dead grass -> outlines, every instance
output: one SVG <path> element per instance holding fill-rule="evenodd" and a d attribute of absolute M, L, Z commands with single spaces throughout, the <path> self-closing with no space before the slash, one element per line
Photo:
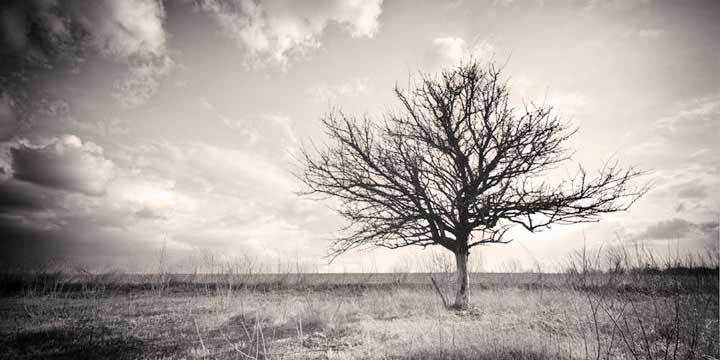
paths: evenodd
<path fill-rule="evenodd" d="M 54 358 L 59 359 L 96 358 L 169 359 L 458 359 L 511 359 L 718 358 L 718 293 L 705 287 L 636 291 L 640 286 L 592 287 L 554 286 L 540 284 L 535 286 L 496 286 L 474 290 L 471 298 L 474 308 L 464 312 L 447 311 L 431 287 L 401 286 L 374 288 L 350 287 L 293 289 L 214 288 L 159 293 L 153 289 L 126 291 L 22 293 L 0 298 L 0 357 L 16 359 Z M 717 281 L 716 276 L 702 282 Z M 656 286 L 667 286 L 667 281 Z"/>

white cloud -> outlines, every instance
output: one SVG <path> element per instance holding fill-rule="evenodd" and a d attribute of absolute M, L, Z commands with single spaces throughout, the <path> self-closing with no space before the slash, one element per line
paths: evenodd
<path fill-rule="evenodd" d="M 130 66 L 128 74 L 123 79 L 118 79 L 114 82 L 112 96 L 121 103 L 124 107 L 133 107 L 141 105 L 148 101 L 158 91 L 160 80 L 163 78 L 172 70 L 174 63 L 169 56 L 163 56 L 159 57 L 146 57 L 135 63 Z"/>
<path fill-rule="evenodd" d="M 647 38 L 649 39 L 656 38 L 660 37 L 663 33 L 663 31 L 659 29 L 639 29 L 641 30 L 637 30 L 636 35 L 641 38 Z"/>
<path fill-rule="evenodd" d="M 63 2 L 61 6 L 65 6 L 70 14 L 70 20 L 84 27 L 91 36 L 92 45 L 101 53 L 109 57 L 127 58 L 140 54 L 152 54 L 157 56 L 165 54 L 166 36 L 163 26 L 165 15 L 162 3 L 154 0 L 127 0 L 125 1 L 95 1 L 87 3 Z M 68 19 L 55 18 L 52 28 L 62 34 L 70 34 Z"/>
<path fill-rule="evenodd" d="M 368 78 L 359 78 L 352 81 L 334 84 L 321 83 L 311 87 L 308 91 L 315 102 L 326 104 L 335 101 L 341 97 L 353 97 L 362 95 L 368 92 Z"/>
<path fill-rule="evenodd" d="M 430 69 L 436 70 L 436 69 L 448 66 L 454 66 L 464 60 L 472 58 L 481 62 L 486 62 L 492 60 L 495 54 L 495 46 L 488 40 L 481 40 L 469 45 L 462 37 L 440 37 L 433 40 L 426 52 L 426 62 Z"/>
<path fill-rule="evenodd" d="M 624 38 L 628 38 L 632 40 L 633 38 L 650 40 L 660 38 L 665 32 L 664 30 L 656 28 L 642 27 L 631 27 L 624 31 L 621 35 Z"/>
<path fill-rule="evenodd" d="M 513 77 L 508 81 L 511 87 L 511 95 L 514 103 L 519 106 L 530 101 L 548 106 L 552 106 L 556 112 L 564 116 L 573 118 L 589 108 L 592 104 L 592 100 L 587 96 L 579 92 L 566 89 L 553 89 L 544 86 L 536 79 L 521 74 Z"/>
<path fill-rule="evenodd" d="M 124 107 L 135 107 L 143 104 L 155 94 L 158 88 L 160 79 L 164 77 L 172 70 L 174 63 L 167 54 L 166 43 L 166 36 L 163 26 L 165 15 L 161 2 L 144 0 L 132 0 L 128 1 L 111 1 L 103 7 L 109 12 L 109 19 L 99 16 L 94 19 L 89 19 L 79 14 L 81 21 L 88 21 L 87 25 L 94 37 L 95 47 L 104 55 L 123 59 L 129 63 L 129 69 L 128 73 L 124 78 L 115 80 L 112 94 Z"/>
<path fill-rule="evenodd" d="M 442 38 L 438 38 L 433 41 L 433 47 L 437 54 L 445 58 L 448 62 L 452 63 L 456 63 L 462 60 L 466 53 L 466 44 L 464 39 L 456 37 L 446 37 Z"/>
<path fill-rule="evenodd" d="M 586 96 L 575 92 L 551 92 L 548 96 L 546 101 L 547 105 L 553 106 L 558 112 L 565 116 L 573 116 L 577 115 L 586 109 L 591 103 L 590 99 Z"/>
<path fill-rule="evenodd" d="M 190 197 L 178 191 L 175 187 L 175 181 L 154 177 L 150 177 L 145 174 L 126 174 L 115 179 L 108 185 L 107 200 L 109 205 L 127 213 L 149 212 L 158 217 L 163 217 L 173 221 L 178 221 L 180 216 L 193 212 L 197 206 L 196 201 Z"/>
<path fill-rule="evenodd" d="M 720 95 L 712 95 L 702 98 L 696 99 L 687 104 L 683 104 L 683 109 L 672 115 L 661 118 L 656 122 L 656 126 L 664 130 L 671 132 L 675 132 L 685 127 L 704 127 L 715 128 L 715 130 L 720 130 L 720 121 L 718 120 L 720 115 Z"/>
<path fill-rule="evenodd" d="M 381 12 L 382 0 L 365 1 L 347 0 L 304 3 L 288 0 L 274 0 L 259 2 L 248 0 L 206 0 L 201 2 L 201 8 L 213 15 L 225 33 L 236 41 L 250 55 L 250 62 L 255 64 L 272 63 L 285 67 L 293 54 L 302 54 L 321 45 L 320 38 L 326 27 L 333 21 L 349 29 L 353 37 L 373 37 L 379 28 L 378 19 Z"/>
<path fill-rule="evenodd" d="M 646 161 L 654 163 L 664 169 L 672 165 L 683 167 L 695 164 L 702 164 L 706 170 L 718 171 L 717 163 L 720 159 L 720 148 L 717 138 L 720 131 L 720 95 L 716 94 L 699 98 L 680 105 L 674 112 L 655 121 L 652 127 L 637 135 L 647 140 L 632 145 L 628 150 L 632 154 L 642 158 Z"/>
<path fill-rule="evenodd" d="M 286 198 L 291 195 L 298 185 L 291 173 L 279 165 L 282 161 L 270 155 L 262 155 L 253 149 L 219 147 L 211 144 L 199 142 L 183 143 L 174 143 L 163 142 L 127 149 L 128 154 L 122 162 L 140 175 L 172 179 L 183 189 L 199 193 L 220 193 L 241 198 L 258 198 L 267 201 Z"/>
<path fill-rule="evenodd" d="M 249 152 L 239 150 L 223 148 L 207 144 L 198 143 L 190 145 L 186 153 L 188 156 L 187 160 L 194 168 L 202 173 L 207 174 L 218 180 L 222 179 L 244 189 L 247 194 L 252 194 L 256 196 L 263 194 L 272 198 L 278 195 L 282 196 L 291 193 L 296 189 L 297 183 L 290 173 L 264 158 Z"/>
<path fill-rule="evenodd" d="M 299 225 L 308 221 L 327 223 L 327 219 L 313 219 L 319 205 L 306 199 L 300 199 L 294 192 L 298 184 L 286 170 L 269 159 L 246 150 L 225 148 L 203 143 L 162 143 L 151 146 L 134 146 L 120 156 L 113 156 L 117 164 L 104 160 L 105 152 L 99 146 L 70 135 L 37 145 L 16 144 L 31 153 L 33 161 L 22 155 L 23 166 L 18 167 L 19 177 L 0 180 L 2 191 L 11 191 L 12 196 L 4 196 L 0 204 L 0 214 L 7 210 L 16 215 L 12 226 L 21 226 L 22 236 L 47 236 L 37 233 L 52 230 L 58 232 L 52 238 L 63 251 L 71 253 L 80 249 L 77 234 L 83 239 L 102 233 L 103 243 L 92 243 L 115 257 L 124 252 L 147 257 L 149 249 L 166 245 L 172 250 L 206 249 L 227 254 L 240 254 L 249 249 L 261 257 L 287 256 L 293 244 L 313 240 L 309 230 Z M 281 127 L 290 120 L 277 114 L 266 120 Z M 103 170 L 107 163 L 112 164 L 112 171 L 109 175 Z M 301 250 L 301 257 L 318 248 Z M 129 241 L 135 244 L 131 249 L 122 246 Z"/>
<path fill-rule="evenodd" d="M 239 144 L 245 149 L 252 149 L 261 153 L 282 157 L 294 153 L 296 147 L 299 142 L 294 130 L 292 118 L 282 113 L 267 113 L 253 116 L 249 115 L 238 118 L 229 115 L 225 113 L 215 105 L 205 98 L 200 98 L 199 101 L 200 106 L 209 112 L 219 120 L 227 127 L 239 132 Z"/>
<path fill-rule="evenodd" d="M 92 208 L 104 213 L 110 223 L 130 224 L 125 228 L 139 238 L 152 238 L 153 234 L 161 233 L 186 247 L 220 250 L 225 254 L 241 253 L 250 248 L 260 256 L 276 256 L 285 252 L 295 241 L 311 241 L 310 230 L 299 225 L 308 222 L 323 222 L 322 231 L 326 230 L 327 218 L 315 219 L 312 214 L 327 212 L 324 207 L 307 199 L 301 199 L 294 193 L 299 185 L 289 172 L 272 160 L 245 150 L 225 148 L 203 143 L 162 143 L 151 146 L 141 146 L 129 150 L 128 161 L 134 168 L 124 170 L 108 187 L 106 197 Z M 276 115 L 271 121 L 281 123 L 288 120 Z M 268 251 L 268 243 L 278 250 Z M 113 208 L 111 215 L 106 214 Z"/>
<path fill-rule="evenodd" d="M 239 139 L 246 146 L 252 147 L 256 145 L 260 139 L 261 135 L 260 133 L 251 120 L 246 118 L 240 119 L 227 115 L 219 109 L 206 98 L 202 98 L 198 101 L 202 107 L 209 112 L 219 120 L 227 127 L 232 129 L 240 133 Z"/>
<path fill-rule="evenodd" d="M 292 119 L 282 113 L 268 114 L 267 117 L 271 123 L 271 132 L 272 134 L 271 139 L 275 140 L 282 148 L 292 154 L 296 151 L 295 147 L 299 144 L 299 141 L 292 126 Z"/>

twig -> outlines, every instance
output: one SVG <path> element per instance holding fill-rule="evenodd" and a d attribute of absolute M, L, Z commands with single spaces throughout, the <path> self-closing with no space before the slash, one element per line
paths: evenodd
<path fill-rule="evenodd" d="M 439 295 L 442 301 L 445 308 L 449 307 L 446 299 L 440 288 L 437 283 L 434 277 L 430 276 L 431 281 L 434 286 L 435 289 Z"/>
<path fill-rule="evenodd" d="M 239 354 L 250 359 L 256 359 L 251 356 L 240 350 L 237 344 L 230 341 L 229 337 L 223 332 L 221 330 L 221 333 L 228 344 Z"/>
<path fill-rule="evenodd" d="M 203 358 L 208 353 L 203 340 L 199 331 L 199 328 L 197 323 L 195 319 L 193 319 L 196 331 L 198 337 L 203 350 Z"/>

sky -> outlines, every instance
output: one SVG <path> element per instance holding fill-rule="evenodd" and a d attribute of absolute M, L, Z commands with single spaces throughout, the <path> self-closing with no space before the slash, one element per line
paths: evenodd
<path fill-rule="evenodd" d="M 600 223 L 555 227 L 536 234 L 514 229 L 511 244 L 480 247 L 471 256 L 484 271 L 514 271 L 538 268 L 557 269 L 570 254 L 583 248 L 642 245 L 664 256 L 702 253 L 718 247 L 720 204 L 720 1 L 500 1 L 323 0 L 77 1 L 30 0 L 4 2 L 0 11 L 0 266 L 70 264 L 95 271 L 157 271 L 160 263 L 180 272 L 196 269 L 199 263 L 250 260 L 267 264 L 302 264 L 304 271 L 333 272 L 419 270 L 435 250 L 355 250 L 327 264 L 329 242 L 345 224 L 330 202 L 300 196 L 303 186 L 292 173 L 302 167 L 295 156 L 305 143 L 324 141 L 320 118 L 331 108 L 375 118 L 400 107 L 392 88 L 410 85 L 420 72 L 434 73 L 470 57 L 501 64 L 515 104 L 532 101 L 553 106 L 564 119 L 580 129 L 567 145 L 576 151 L 567 168 L 597 169 L 610 158 L 646 171 L 653 188 L 627 212 L 607 215 Z"/>

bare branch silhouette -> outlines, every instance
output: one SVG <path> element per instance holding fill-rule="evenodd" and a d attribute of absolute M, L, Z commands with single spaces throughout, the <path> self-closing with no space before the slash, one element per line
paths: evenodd
<path fill-rule="evenodd" d="M 602 214 L 626 210 L 647 191 L 647 186 L 633 186 L 632 181 L 642 174 L 635 168 L 623 169 L 615 162 L 606 164 L 593 177 L 581 166 L 575 175 L 557 184 L 546 182 L 547 171 L 569 159 L 571 153 L 563 146 L 576 131 L 558 117 L 550 106 L 529 104 L 518 110 L 510 106 L 508 85 L 501 79 L 501 69 L 493 65 L 483 66 L 472 60 L 434 76 L 422 74 L 414 89 L 395 88 L 395 94 L 401 105 L 401 111 L 388 113 L 381 121 L 353 117 L 334 109 L 322 119 L 330 144 L 303 152 L 304 172 L 299 176 L 309 188 L 308 194 L 321 194 L 341 200 L 338 212 L 349 221 L 343 236 L 332 243 L 332 255 L 336 256 L 354 248 L 369 245 L 390 248 L 439 245 L 456 254 L 458 274 L 458 290 L 455 306 L 463 308 L 468 306 L 468 289 L 467 259 L 471 248 L 484 244 L 509 242 L 505 235 L 512 226 L 519 225 L 532 232 L 552 225 L 598 221 Z"/>

